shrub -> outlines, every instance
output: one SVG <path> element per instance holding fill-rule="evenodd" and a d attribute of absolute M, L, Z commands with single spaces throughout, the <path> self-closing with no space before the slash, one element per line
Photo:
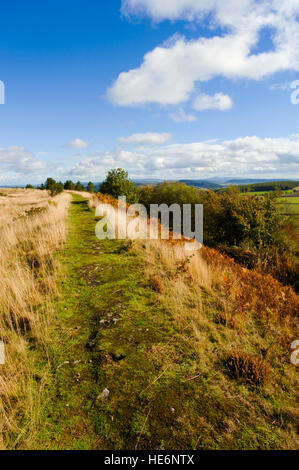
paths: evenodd
<path fill-rule="evenodd" d="M 151 284 L 153 288 L 153 290 L 161 294 L 163 293 L 163 286 L 161 278 L 157 275 L 154 275 L 151 279 Z"/>
<path fill-rule="evenodd" d="M 231 377 L 237 379 L 241 378 L 248 382 L 256 385 L 261 384 L 268 382 L 271 376 L 271 368 L 269 363 L 262 358 L 256 355 L 249 354 L 241 351 L 234 350 L 226 359 L 226 365 L 228 370 Z"/>
<path fill-rule="evenodd" d="M 68 181 L 65 181 L 64 185 L 64 189 L 67 190 L 74 190 L 75 188 L 75 184 L 70 180 L 66 180 Z"/>
<path fill-rule="evenodd" d="M 128 179 L 128 173 L 124 169 L 118 168 L 109 171 L 105 181 L 101 184 L 100 188 L 100 192 L 104 194 L 108 194 L 116 198 L 120 196 L 126 196 L 128 203 L 133 204 L 137 202 L 138 198 L 137 189 L 134 183 Z"/>

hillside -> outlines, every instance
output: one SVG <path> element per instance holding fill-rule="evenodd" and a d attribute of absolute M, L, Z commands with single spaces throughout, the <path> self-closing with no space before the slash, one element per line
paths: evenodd
<path fill-rule="evenodd" d="M 222 186 L 216 183 L 211 181 L 201 180 L 179 180 L 180 183 L 184 183 L 188 185 L 189 186 L 193 186 L 198 188 L 207 189 L 218 189 L 222 187 Z"/>
<path fill-rule="evenodd" d="M 292 289 L 281 285 L 271 277 L 243 268 L 215 250 L 205 248 L 188 257 L 180 243 L 155 241 L 141 242 L 98 240 L 94 233 L 95 226 L 94 207 L 98 202 L 95 198 L 87 204 L 88 193 L 74 194 L 68 217 L 68 235 L 64 248 L 55 255 L 54 269 L 59 295 L 46 301 L 55 314 L 48 316 L 48 329 L 41 339 L 36 329 L 42 303 L 32 310 L 24 329 L 17 316 L 14 323 L 5 324 L 6 336 L 13 335 L 23 346 L 8 351 L 11 362 L 28 358 L 23 365 L 29 368 L 23 378 L 28 391 L 26 401 L 16 386 L 16 376 L 10 390 L 1 382 L 1 393 L 6 390 L 5 412 L 6 422 L 2 427 L 2 448 L 78 449 L 295 449 L 297 445 L 296 424 L 296 371 L 290 360 L 292 341 L 298 337 L 298 298 Z M 44 271 L 41 257 L 38 264 L 28 264 L 37 280 Z M 38 413 L 33 414 L 30 396 L 40 394 Z M 35 214 L 29 213 L 31 223 Z"/>

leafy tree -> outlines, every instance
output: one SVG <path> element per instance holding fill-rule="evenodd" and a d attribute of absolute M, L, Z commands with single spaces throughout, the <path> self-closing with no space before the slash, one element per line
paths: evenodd
<path fill-rule="evenodd" d="M 64 184 L 64 189 L 67 190 L 75 190 L 75 185 L 71 180 L 67 180 Z"/>
<path fill-rule="evenodd" d="M 85 189 L 83 185 L 82 185 L 80 181 L 78 181 L 75 186 L 75 190 L 78 191 L 84 191 Z"/>
<path fill-rule="evenodd" d="M 128 179 L 128 173 L 123 169 L 119 168 L 117 169 L 113 169 L 108 172 L 106 179 L 100 186 L 100 191 L 104 194 L 108 194 L 116 198 L 120 196 L 126 196 L 128 202 L 132 204 L 138 202 L 138 196 L 137 189 L 134 183 Z"/>
<path fill-rule="evenodd" d="M 62 192 L 63 192 L 64 188 L 64 186 L 62 182 L 60 182 L 56 183 L 51 187 L 50 192 L 51 197 L 53 197 Z"/>
<path fill-rule="evenodd" d="M 94 185 L 92 182 L 89 182 L 87 186 L 87 191 L 91 193 L 94 193 L 95 190 Z"/>
<path fill-rule="evenodd" d="M 62 182 L 57 182 L 52 178 L 47 178 L 45 185 L 41 185 L 47 190 L 48 190 L 52 198 L 53 197 L 60 193 L 64 190 L 64 186 Z"/>
<path fill-rule="evenodd" d="M 45 183 L 45 189 L 51 191 L 52 188 L 56 185 L 56 181 L 52 178 L 47 178 L 47 179 Z"/>
<path fill-rule="evenodd" d="M 184 204 L 196 204 L 201 203 L 201 192 L 198 188 L 188 185 L 184 183 L 174 182 L 166 182 L 155 185 L 141 186 L 138 190 L 140 203 L 144 204 L 149 210 L 149 204 L 160 204 L 164 203 L 168 205 L 175 203 L 181 206 Z"/>
<path fill-rule="evenodd" d="M 34 189 L 33 185 L 29 184 L 27 184 L 25 189 Z"/>

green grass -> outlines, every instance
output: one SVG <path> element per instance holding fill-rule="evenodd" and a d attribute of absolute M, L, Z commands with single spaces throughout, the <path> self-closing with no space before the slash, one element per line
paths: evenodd
<path fill-rule="evenodd" d="M 299 197 L 286 197 L 284 198 L 279 198 L 278 202 L 281 212 L 288 215 L 299 215 Z"/>
<path fill-rule="evenodd" d="M 222 342 L 227 334 L 238 339 L 240 334 L 228 332 L 227 326 L 204 323 L 201 333 L 211 353 L 208 358 L 192 348 L 192 329 L 183 332 L 174 320 L 170 306 L 159 298 L 144 275 L 145 261 L 126 241 L 97 240 L 94 231 L 96 223 L 93 213 L 82 198 L 75 196 L 69 213 L 69 233 L 66 248 L 60 256 L 62 265 L 61 280 L 61 296 L 57 303 L 56 320 L 51 357 L 54 386 L 43 417 L 37 447 L 55 449 L 153 449 L 157 447 L 169 449 L 265 449 L 281 448 L 286 445 L 279 424 L 284 409 L 293 405 L 294 399 L 286 381 L 274 391 L 243 385 L 229 378 L 225 373 L 221 357 Z M 206 304 L 207 323 L 215 318 L 215 307 L 210 294 L 203 292 L 203 300 Z M 101 398 L 101 394 L 106 387 L 110 391 L 108 399 Z M 191 297 L 189 309 L 198 308 Z"/>
<path fill-rule="evenodd" d="M 273 191 L 251 191 L 249 192 L 245 192 L 241 194 L 258 195 L 263 195 L 271 193 Z M 280 192 L 284 195 L 288 195 L 293 194 L 293 190 L 284 190 Z"/>
<path fill-rule="evenodd" d="M 62 296 L 57 305 L 57 331 L 52 333 L 59 337 L 61 346 L 52 351 L 53 371 L 55 383 L 55 392 L 47 408 L 46 424 L 40 433 L 40 447 L 44 448 L 45 443 L 51 449 L 104 448 L 111 446 L 124 449 L 124 445 L 134 447 L 137 438 L 134 432 L 130 439 L 124 439 L 122 433 L 127 433 L 130 426 L 127 421 L 137 424 L 139 414 L 143 412 L 144 407 L 135 415 L 134 391 L 138 395 L 155 376 L 155 365 L 147 360 L 144 351 L 159 341 L 167 341 L 168 335 L 172 333 L 166 313 L 161 308 L 157 309 L 155 296 L 150 287 L 143 282 L 143 267 L 139 260 L 128 252 L 127 242 L 109 241 L 98 241 L 94 232 L 96 222 L 93 215 L 82 198 L 75 196 L 71 208 L 69 218 L 69 233 L 67 246 L 61 257 L 63 268 L 61 275 Z M 110 390 L 109 402 L 102 402 L 98 397 L 105 387 Z M 118 374 L 116 369 L 123 366 L 122 374 Z M 115 413 L 115 424 L 111 419 L 112 412 Z M 120 429 L 116 422 L 121 421 Z M 131 382 L 126 384 L 129 376 Z M 105 367 L 105 360 L 109 366 Z"/>

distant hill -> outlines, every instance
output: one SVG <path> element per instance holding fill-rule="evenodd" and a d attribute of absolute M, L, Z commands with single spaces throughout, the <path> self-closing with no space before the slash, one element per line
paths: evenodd
<path fill-rule="evenodd" d="M 150 178 L 148 179 L 132 179 L 132 180 L 135 184 L 135 185 L 139 186 L 144 185 L 157 184 L 162 182 L 165 180 L 159 179 Z"/>
<path fill-rule="evenodd" d="M 222 186 L 219 184 L 211 181 L 201 180 L 189 180 L 185 179 L 187 180 L 179 180 L 180 183 L 184 183 L 189 186 L 193 186 L 198 188 L 211 189 L 220 189 Z"/>

